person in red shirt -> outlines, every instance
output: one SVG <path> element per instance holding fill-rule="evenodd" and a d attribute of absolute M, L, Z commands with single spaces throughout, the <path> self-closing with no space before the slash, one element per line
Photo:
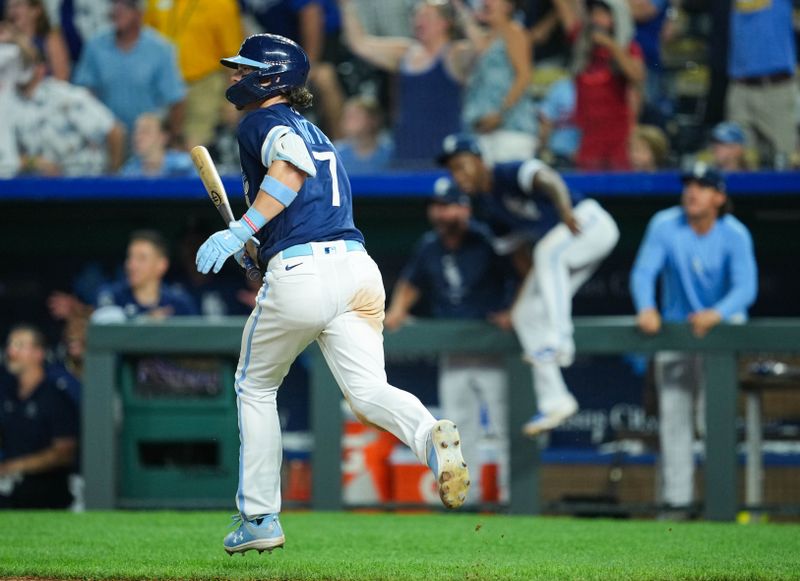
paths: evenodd
<path fill-rule="evenodd" d="M 633 20 L 626 0 L 588 0 L 588 18 L 576 40 L 574 70 L 576 77 L 576 123 L 583 134 L 575 163 L 580 170 L 624 170 L 629 168 L 628 141 L 636 119 L 636 97 L 646 75 L 641 48 L 633 39 Z"/>

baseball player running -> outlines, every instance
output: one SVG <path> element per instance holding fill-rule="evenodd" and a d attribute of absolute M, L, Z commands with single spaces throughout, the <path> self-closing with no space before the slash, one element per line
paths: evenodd
<path fill-rule="evenodd" d="M 260 34 L 246 38 L 237 55 L 221 61 L 235 71 L 225 97 L 245 113 L 238 130 L 244 189 L 249 208 L 242 218 L 209 237 L 198 250 L 196 261 L 199 272 L 218 272 L 231 255 L 241 263 L 244 244 L 253 236 L 259 241 L 259 260 L 267 266 L 257 303 L 244 328 L 240 358 L 235 376 L 240 436 L 239 486 L 236 496 L 239 526 L 223 540 L 227 553 L 270 550 L 284 545 L 284 535 L 278 518 L 281 506 L 279 470 L 282 458 L 281 439 L 275 394 L 293 361 L 315 339 L 348 403 L 358 417 L 389 431 L 411 448 L 435 473 L 444 506 L 455 509 L 463 504 L 471 481 L 460 448 L 460 438 L 455 425 L 447 420 L 436 421 L 416 397 L 386 383 L 382 337 L 385 295 L 380 271 L 365 250 L 362 233 L 353 224 L 350 182 L 331 141 L 317 127 L 303 118 L 296 110 L 309 105 L 313 97 L 305 87 L 310 65 L 306 53 L 293 41 L 276 35 Z"/>
<path fill-rule="evenodd" d="M 531 437 L 558 426 L 577 411 L 578 405 L 565 383 L 559 367 L 569 367 L 574 359 L 573 327 L 571 317 L 571 301 L 576 292 L 590 277 L 616 244 L 620 233 L 613 219 L 594 199 L 582 199 L 570 192 L 559 174 L 538 159 L 500 164 L 490 167 L 484 163 L 477 141 L 469 134 L 450 135 L 444 140 L 439 162 L 447 167 L 460 189 L 470 195 L 479 198 L 491 220 L 534 241 L 533 268 L 526 277 L 512 312 L 512 323 L 524 350 L 524 358 L 533 365 L 533 375 L 538 411 L 523 427 L 523 432 Z"/>

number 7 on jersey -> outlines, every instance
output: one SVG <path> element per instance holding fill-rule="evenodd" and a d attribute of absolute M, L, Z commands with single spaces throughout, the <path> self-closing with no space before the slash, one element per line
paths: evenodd
<path fill-rule="evenodd" d="M 313 152 L 313 156 L 316 160 L 323 161 L 327 161 L 329 166 L 329 172 L 331 176 L 332 184 L 332 206 L 337 207 L 341 205 L 337 168 L 337 160 L 334 152 L 330 151 L 326 151 L 324 152 Z"/>

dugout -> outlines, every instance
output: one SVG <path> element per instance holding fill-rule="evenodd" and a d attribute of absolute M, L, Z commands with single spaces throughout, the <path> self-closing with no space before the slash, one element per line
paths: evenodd
<path fill-rule="evenodd" d="M 129 231 L 144 227 L 157 228 L 175 243 L 189 226 L 208 233 L 219 228 L 218 217 L 209 204 L 198 179 L 76 179 L 48 180 L 28 178 L 0 182 L 0 202 L 4 211 L 4 235 L 27 243 L 6 246 L 7 259 L 0 267 L 0 317 L 6 325 L 13 319 L 46 320 L 44 302 L 51 289 L 69 290 L 76 267 L 86 260 L 96 260 L 109 271 L 122 260 Z M 228 504 L 237 477 L 232 472 L 238 450 L 231 392 L 201 398 L 185 394 L 178 397 L 142 392 L 137 383 L 139 365 L 146 353 L 126 350 L 124 359 L 105 359 L 119 387 L 123 423 L 111 426 L 120 430 L 108 442 L 87 433 L 103 457 L 113 459 L 121 469 L 108 484 L 116 499 L 125 498 L 126 506 L 199 504 L 200 498 L 187 496 L 187 489 L 209 492 L 205 504 Z M 756 173 L 730 176 L 730 189 L 737 215 L 753 231 L 760 274 L 760 296 L 752 312 L 754 316 L 799 316 L 800 310 L 795 299 L 800 293 L 800 279 L 793 274 L 800 245 L 797 229 L 800 224 L 800 173 Z M 621 242 L 590 284 L 575 298 L 576 315 L 620 315 L 632 312 L 627 290 L 627 274 L 649 217 L 656 211 L 676 203 L 679 181 L 676 172 L 643 175 L 629 174 L 567 175 L 569 186 L 599 199 L 621 224 Z M 426 228 L 425 199 L 439 173 L 354 177 L 356 219 L 366 236 L 370 251 L 381 267 L 389 290 L 416 239 Z M 201 346 L 181 352 L 182 356 L 218 357 L 220 382 L 230 386 L 241 330 L 240 322 L 224 333 L 224 344 L 203 332 Z M 235 178 L 226 178 L 226 185 L 239 212 L 241 183 Z M 183 345 L 184 340 L 161 326 L 156 340 Z M 221 435 L 219 442 L 210 445 L 198 425 Z M 49 235 L 28 240 L 27 232 L 45 230 Z M 174 254 L 172 277 L 181 276 L 177 258 Z M 227 276 L 239 277 L 238 271 L 229 265 Z M 45 264 L 49 276 L 40 276 Z M 121 478 L 125 488 L 115 487 Z"/>

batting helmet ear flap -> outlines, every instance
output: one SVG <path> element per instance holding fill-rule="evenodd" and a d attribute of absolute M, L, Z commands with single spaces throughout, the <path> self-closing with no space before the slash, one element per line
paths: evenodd
<path fill-rule="evenodd" d="M 221 63 L 226 67 L 235 68 L 242 65 L 256 69 L 226 90 L 226 98 L 239 108 L 253 102 L 262 100 L 297 87 L 303 87 L 306 82 L 310 66 L 306 53 L 297 43 L 285 37 L 269 34 L 259 34 L 248 37 L 242 44 L 238 54 L 232 57 L 222 59 Z"/>

